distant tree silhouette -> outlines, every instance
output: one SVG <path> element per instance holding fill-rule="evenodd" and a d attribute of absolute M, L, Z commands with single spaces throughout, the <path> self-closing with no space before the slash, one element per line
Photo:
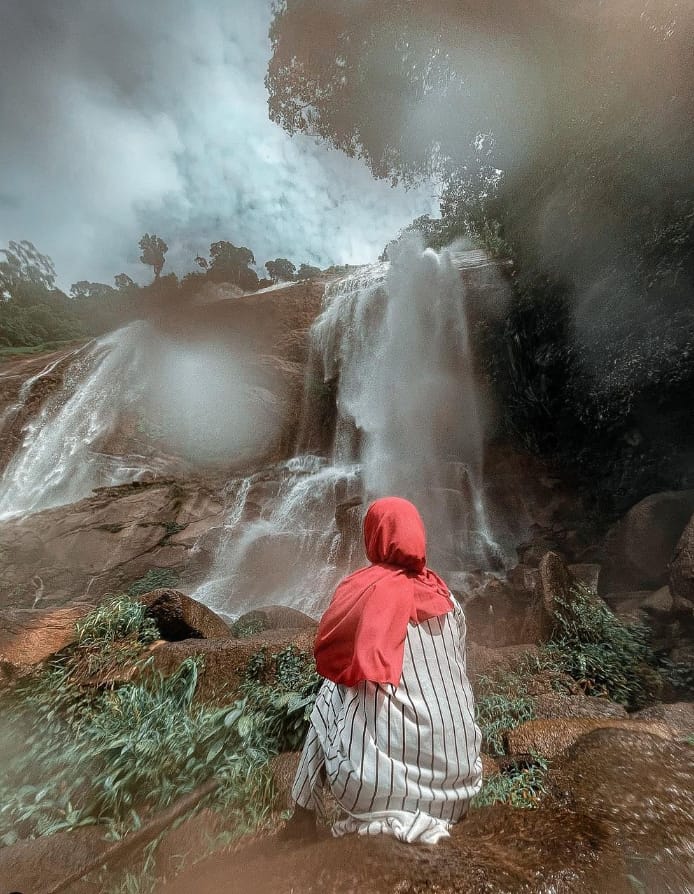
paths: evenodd
<path fill-rule="evenodd" d="M 211 260 L 208 267 L 208 278 L 216 282 L 228 282 L 236 284 L 246 291 L 252 291 L 257 289 L 259 280 L 257 275 L 250 265 L 255 264 L 255 259 L 252 251 L 246 247 L 238 247 L 228 241 L 223 240 L 210 244 L 210 254 Z"/>
<path fill-rule="evenodd" d="M 121 291 L 125 291 L 136 286 L 135 282 L 128 275 L 124 273 L 120 273 L 114 277 L 114 280 L 116 288 Z"/>
<path fill-rule="evenodd" d="M 297 271 L 296 278 L 300 280 L 303 279 L 312 279 L 320 276 L 321 272 L 320 268 L 304 263 L 302 263 Z"/>
<path fill-rule="evenodd" d="M 159 278 L 165 262 L 165 255 L 168 250 L 168 247 L 164 240 L 155 234 L 151 235 L 147 233 L 140 239 L 139 246 L 142 252 L 140 259 L 142 263 L 148 266 L 152 266 L 154 270 L 155 279 Z"/>
<path fill-rule="evenodd" d="M 277 258 L 277 259 L 266 262 L 265 266 L 272 281 L 277 282 L 281 280 L 287 281 L 292 280 L 296 271 L 296 267 L 292 262 L 285 258 Z"/>
<path fill-rule="evenodd" d="M 91 282 L 86 280 L 82 280 L 72 284 L 70 291 L 71 297 L 75 299 L 84 299 L 104 297 L 115 292 L 114 288 L 106 284 L 97 282 Z"/>

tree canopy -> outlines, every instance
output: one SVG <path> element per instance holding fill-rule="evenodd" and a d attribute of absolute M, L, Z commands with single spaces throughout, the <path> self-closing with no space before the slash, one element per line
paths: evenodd
<path fill-rule="evenodd" d="M 144 264 L 153 267 L 156 280 L 158 279 L 162 271 L 165 261 L 165 255 L 168 250 L 168 246 L 165 241 L 155 234 L 145 233 L 139 243 L 142 253 L 139 260 Z"/>
<path fill-rule="evenodd" d="M 273 261 L 267 261 L 265 265 L 271 280 L 274 282 L 285 280 L 287 281 L 292 280 L 296 271 L 296 267 L 292 262 L 285 258 L 278 258 Z"/>

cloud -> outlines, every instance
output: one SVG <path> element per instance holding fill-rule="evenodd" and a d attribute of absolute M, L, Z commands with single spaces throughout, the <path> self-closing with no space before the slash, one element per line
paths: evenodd
<path fill-rule="evenodd" d="M 259 0 L 201 0 L 194 5 L 180 0 L 118 0 L 64 0 L 58 9 L 46 0 L 24 0 L 4 12 L 0 51 L 6 75 L 0 81 L 0 165 L 5 176 L 0 201 L 0 242 L 28 238 L 54 259 L 62 286 L 83 278 L 107 281 L 122 270 L 145 282 L 149 273 L 138 261 L 137 241 L 144 230 L 161 234 L 170 246 L 167 269 L 182 272 L 193 268 L 193 258 L 219 238 L 250 246 L 260 264 L 275 256 L 321 264 L 371 261 L 401 226 L 437 206 L 432 186 L 406 192 L 374 180 L 364 165 L 305 137 L 291 138 L 268 118 L 264 74 L 270 50 L 267 34 L 270 5 Z"/>

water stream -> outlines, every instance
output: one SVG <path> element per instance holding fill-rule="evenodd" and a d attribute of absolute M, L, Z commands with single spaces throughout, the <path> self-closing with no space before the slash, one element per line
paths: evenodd
<path fill-rule="evenodd" d="M 321 613 L 338 578 L 364 561 L 360 540 L 360 527 L 364 504 L 381 495 L 396 494 L 412 499 L 423 514 L 430 536 L 429 563 L 445 573 L 488 568 L 499 556 L 487 522 L 481 489 L 484 425 L 469 343 L 465 288 L 450 254 L 424 250 L 415 241 L 402 244 L 392 261 L 365 268 L 326 287 L 323 310 L 311 329 L 311 348 L 296 457 L 276 469 L 233 486 L 226 526 L 209 579 L 194 594 L 222 614 L 236 616 L 255 605 L 288 604 L 315 616 Z M 325 416 L 319 405 L 326 393 L 334 394 L 335 431 L 327 457 L 310 452 L 322 440 L 314 421 Z"/>

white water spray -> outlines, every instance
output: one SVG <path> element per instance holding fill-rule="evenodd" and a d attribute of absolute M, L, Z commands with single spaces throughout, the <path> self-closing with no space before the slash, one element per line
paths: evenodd
<path fill-rule="evenodd" d="M 482 497 L 483 424 L 468 337 L 465 293 L 460 274 L 446 252 L 439 255 L 410 240 L 402 244 L 391 263 L 377 264 L 327 286 L 323 311 L 311 330 L 312 343 L 297 457 L 277 470 L 274 493 L 263 481 L 245 482 L 238 491 L 253 508 L 254 488 L 263 489 L 262 518 L 233 502 L 210 580 L 194 594 L 219 612 L 234 616 L 257 605 L 282 604 L 319 616 L 340 576 L 363 561 L 360 530 L 363 503 L 379 496 L 399 494 L 413 500 L 423 514 L 430 537 L 429 562 L 445 573 L 489 566 L 497 548 L 487 528 Z M 312 419 L 317 418 L 316 383 L 310 379 L 320 367 L 324 384 L 335 383 L 337 421 L 331 457 L 322 460 L 303 453 L 309 445 Z"/>

